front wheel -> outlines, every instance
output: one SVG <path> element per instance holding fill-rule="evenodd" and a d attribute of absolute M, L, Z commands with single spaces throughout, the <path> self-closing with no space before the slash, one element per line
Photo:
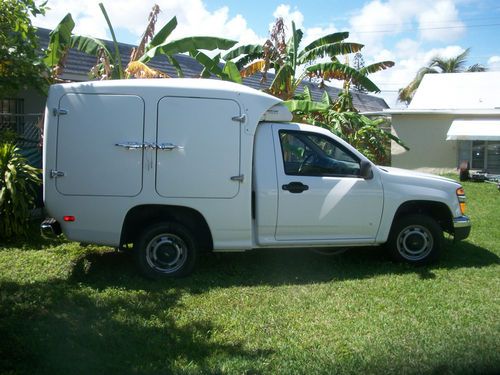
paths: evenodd
<path fill-rule="evenodd" d="M 420 265 L 427 264 L 437 259 L 443 247 L 443 233 L 442 229 L 434 219 L 428 216 L 419 214 L 405 216 L 397 220 L 394 224 L 389 237 L 388 244 L 389 250 L 393 258 L 397 261 L 402 261 L 413 264 Z"/>
<path fill-rule="evenodd" d="M 198 251 L 198 247 L 195 239 L 187 228 L 180 224 L 172 222 L 155 224 L 149 227 L 144 231 L 136 245 L 135 253 L 138 267 L 142 274 L 147 277 L 155 279 L 179 277 L 186 276 L 191 273 L 195 265 Z"/>

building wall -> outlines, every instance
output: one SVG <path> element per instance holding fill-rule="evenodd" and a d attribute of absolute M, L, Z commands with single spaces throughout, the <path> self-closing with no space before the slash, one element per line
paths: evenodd
<path fill-rule="evenodd" d="M 392 167 L 396 167 L 434 173 L 443 173 L 456 171 L 457 165 L 457 141 L 446 141 L 446 135 L 455 116 L 449 115 L 405 114 L 403 115 L 393 114 L 392 119 L 392 133 L 399 137 L 411 150 L 407 151 L 396 143 L 392 141 L 391 148 Z"/>
<path fill-rule="evenodd" d="M 405 114 L 392 114 L 392 133 L 399 137 L 411 150 L 407 151 L 396 143 L 391 142 L 391 151 L 392 167 L 402 168 L 438 174 L 456 171 L 461 160 L 470 160 L 470 142 L 446 140 L 448 131 L 454 119 L 473 120 L 499 119 L 498 115 L 462 115 L 440 114 L 417 114 L 405 113 Z"/>

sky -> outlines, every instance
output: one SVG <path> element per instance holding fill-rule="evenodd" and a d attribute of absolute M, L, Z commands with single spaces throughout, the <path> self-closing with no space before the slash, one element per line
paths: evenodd
<path fill-rule="evenodd" d="M 75 21 L 74 33 L 101 38 L 110 39 L 110 33 L 97 3 L 104 3 L 119 42 L 138 44 L 147 22 L 147 17 L 153 5 L 158 4 L 161 10 L 157 25 L 157 30 L 176 15 L 179 23 L 170 40 L 197 35 L 206 35 L 238 40 L 242 44 L 264 43 L 268 37 L 270 28 L 277 17 L 283 17 L 290 32 L 292 19 L 304 33 L 301 47 L 321 36 L 340 31 L 349 31 L 349 41 L 363 44 L 362 54 L 366 65 L 379 61 L 392 60 L 396 65 L 392 68 L 369 76 L 381 90 L 380 94 L 391 107 L 402 107 L 397 101 L 397 90 L 410 82 L 419 68 L 426 65 L 433 56 L 453 57 L 470 47 L 469 65 L 479 63 L 491 70 L 500 70 L 500 0 L 327 0 L 267 1 L 217 0 L 49 0 L 46 15 L 33 18 L 33 25 L 52 29 L 69 11 Z"/>

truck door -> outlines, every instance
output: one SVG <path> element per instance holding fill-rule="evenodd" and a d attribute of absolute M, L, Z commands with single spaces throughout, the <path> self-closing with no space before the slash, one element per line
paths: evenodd
<path fill-rule="evenodd" d="M 141 97 L 130 95 L 116 95 L 68 93 L 60 99 L 58 111 L 56 169 L 59 174 L 56 180 L 56 187 L 58 192 L 64 195 L 105 196 L 134 196 L 139 194 L 142 188 L 142 169 L 143 151 L 140 147 L 136 149 L 116 146 L 119 143 L 130 142 L 139 146 L 143 144 L 144 122 L 144 103 Z"/>
<path fill-rule="evenodd" d="M 218 198 L 227 199 L 235 197 L 239 191 L 238 177 L 240 173 L 240 142 L 241 124 L 237 119 L 241 114 L 240 106 L 236 101 L 223 99 L 182 97 L 163 97 L 158 104 L 157 147 L 156 154 L 157 160 L 156 189 L 159 195 L 166 197 L 183 198 Z"/>
<path fill-rule="evenodd" d="M 278 184 L 278 216 L 276 230 L 276 240 L 324 240 L 365 241 L 375 239 L 380 222 L 383 205 L 383 195 L 381 183 L 377 177 L 365 180 L 359 176 L 360 168 L 360 161 L 358 157 L 332 138 L 322 134 L 298 130 L 286 130 L 275 124 L 273 128 L 277 164 Z"/>

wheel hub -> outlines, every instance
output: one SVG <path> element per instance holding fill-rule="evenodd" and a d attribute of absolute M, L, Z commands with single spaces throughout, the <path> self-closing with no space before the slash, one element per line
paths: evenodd
<path fill-rule="evenodd" d="M 179 237 L 172 234 L 162 234 L 153 238 L 148 244 L 146 254 L 146 258 L 149 265 L 156 270 L 163 273 L 172 273 L 182 267 L 186 260 L 187 248 L 185 242 Z"/>
<path fill-rule="evenodd" d="M 414 261 L 425 258 L 431 251 L 433 247 L 433 239 L 431 234 L 427 228 L 417 225 L 413 225 L 407 227 L 399 233 L 397 243 L 397 247 L 400 254 L 406 259 Z"/>

